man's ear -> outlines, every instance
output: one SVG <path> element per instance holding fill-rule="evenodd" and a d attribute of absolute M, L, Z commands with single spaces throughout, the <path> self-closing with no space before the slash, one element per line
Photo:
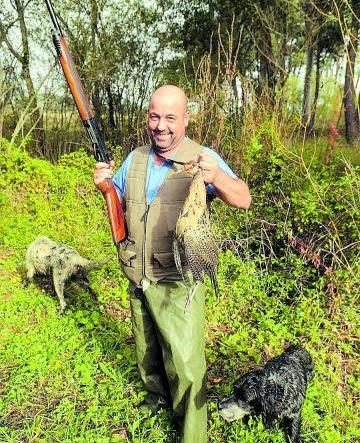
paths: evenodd
<path fill-rule="evenodd" d="M 190 115 L 189 111 L 186 111 L 184 117 L 185 127 L 187 128 L 189 123 Z"/>

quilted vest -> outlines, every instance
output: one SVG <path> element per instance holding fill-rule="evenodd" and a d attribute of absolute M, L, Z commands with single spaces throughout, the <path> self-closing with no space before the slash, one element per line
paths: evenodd
<path fill-rule="evenodd" d="M 192 180 L 192 176 L 186 173 L 180 172 L 182 166 L 174 163 L 169 169 L 157 195 L 149 206 L 146 200 L 146 179 L 151 146 L 135 148 L 127 179 L 124 197 L 125 201 L 125 212 L 128 234 L 128 241 L 121 245 L 119 249 L 119 256 L 123 271 L 130 280 L 139 286 L 144 276 L 153 283 L 165 278 L 176 279 L 182 279 L 174 263 L 173 246 L 174 233 L 179 213 L 188 194 L 190 184 Z M 177 161 L 185 162 L 195 160 L 204 147 L 185 137 L 176 151 L 175 157 Z M 183 271 L 185 272 L 189 269 L 184 265 Z"/>

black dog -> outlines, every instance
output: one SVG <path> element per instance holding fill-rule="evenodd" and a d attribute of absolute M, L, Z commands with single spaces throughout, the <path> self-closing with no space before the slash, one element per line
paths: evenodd
<path fill-rule="evenodd" d="M 263 369 L 250 372 L 244 375 L 235 383 L 233 394 L 219 402 L 220 413 L 225 420 L 230 421 L 236 420 L 248 415 L 261 415 L 266 428 L 271 427 L 276 420 L 284 432 L 287 443 L 300 443 L 301 411 L 306 393 L 307 386 L 314 376 L 314 367 L 310 354 L 300 346 L 291 346 L 282 354 L 268 361 Z"/>

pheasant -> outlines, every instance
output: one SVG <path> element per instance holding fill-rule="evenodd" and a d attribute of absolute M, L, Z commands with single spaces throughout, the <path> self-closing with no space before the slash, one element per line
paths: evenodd
<path fill-rule="evenodd" d="M 174 257 L 176 266 L 180 274 L 183 276 L 180 254 L 181 249 L 184 251 L 186 260 L 189 266 L 194 279 L 203 282 L 205 274 L 209 276 L 217 296 L 219 292 L 217 279 L 216 276 L 218 264 L 218 248 L 211 230 L 207 203 L 206 198 L 206 188 L 203 179 L 201 170 L 196 162 L 190 162 L 186 164 L 182 170 L 194 176 L 190 186 L 188 195 L 180 212 L 176 225 L 174 243 Z M 190 305 L 193 297 L 190 293 L 186 302 L 186 307 Z"/>

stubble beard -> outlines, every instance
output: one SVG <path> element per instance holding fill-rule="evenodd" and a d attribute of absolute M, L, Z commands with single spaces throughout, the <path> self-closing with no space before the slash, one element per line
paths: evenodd
<path fill-rule="evenodd" d="M 153 147 L 157 152 L 161 153 L 165 153 L 170 151 L 176 148 L 184 138 L 185 136 L 184 134 L 183 136 L 176 140 L 172 140 L 170 145 L 164 147 L 157 145 L 156 140 L 153 136 L 151 137 L 153 145 Z"/>

